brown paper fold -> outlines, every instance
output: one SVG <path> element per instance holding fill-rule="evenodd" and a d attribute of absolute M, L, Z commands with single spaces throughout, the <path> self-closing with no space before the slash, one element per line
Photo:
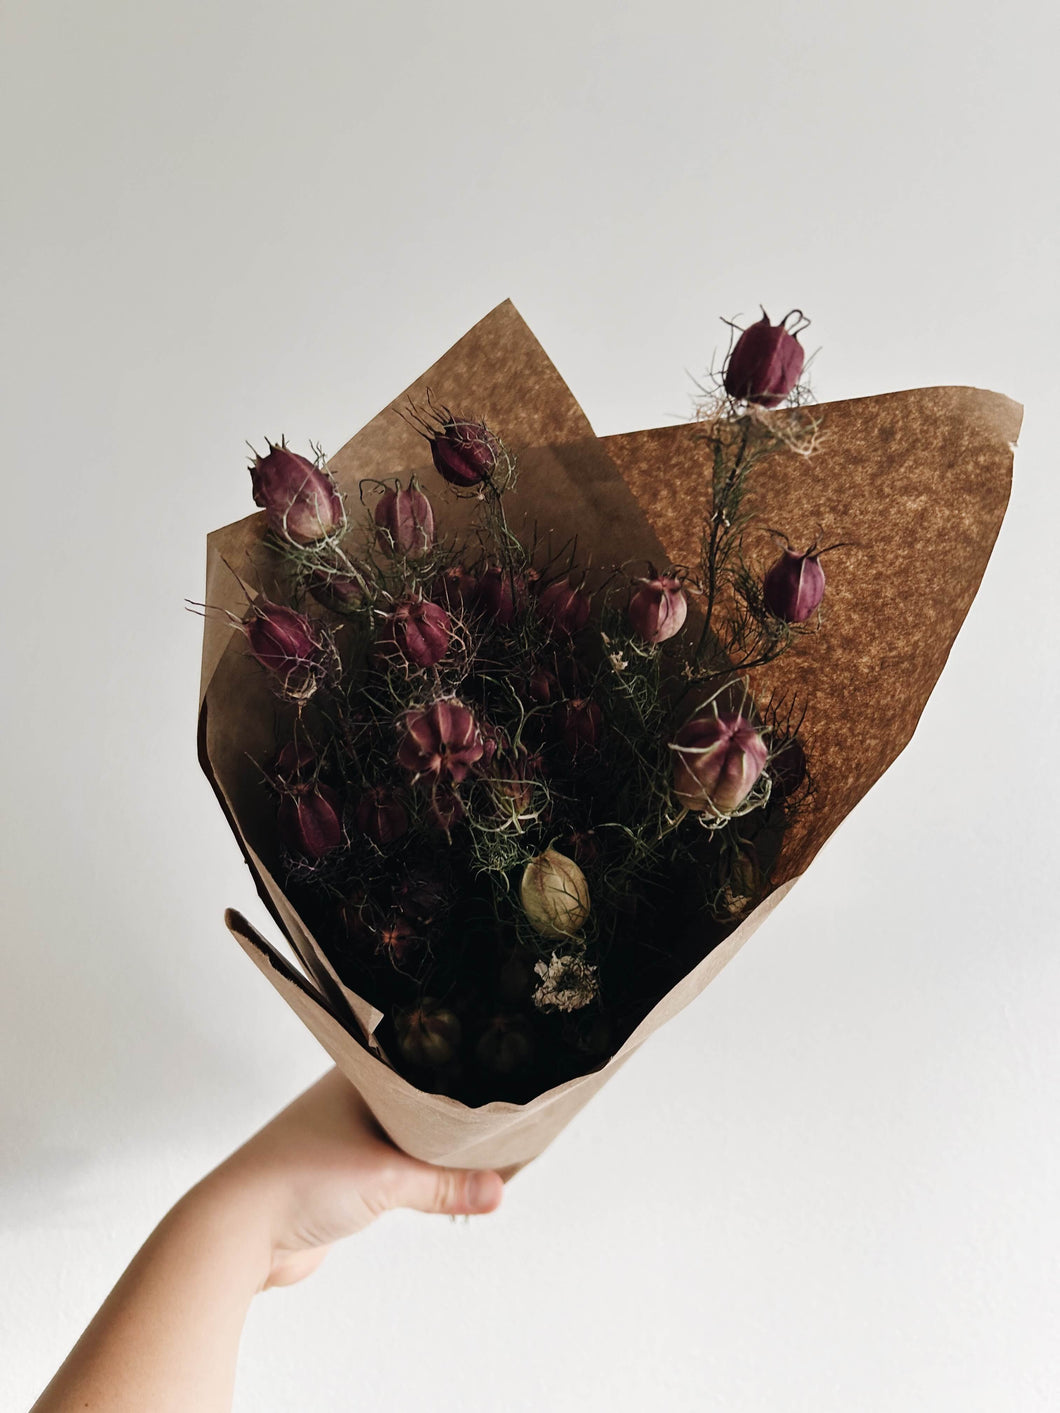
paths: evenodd
<path fill-rule="evenodd" d="M 209 536 L 200 714 L 200 759 L 237 837 L 260 895 L 303 966 L 300 974 L 234 911 L 225 920 L 243 947 L 358 1089 L 394 1143 L 420 1159 L 457 1166 L 498 1168 L 508 1177 L 540 1152 L 645 1039 L 698 995 L 772 911 L 838 824 L 908 743 L 980 582 L 1007 504 L 1013 449 L 1023 410 L 998 394 L 963 388 L 933 388 L 823 405 L 821 447 L 811 458 L 780 452 L 755 474 L 755 508 L 761 525 L 782 528 L 801 549 L 817 538 L 847 545 L 827 560 L 826 627 L 756 675 L 759 694 L 777 690 L 803 704 L 816 794 L 785 836 L 771 894 L 656 1005 L 607 1063 L 522 1105 L 494 1102 L 473 1109 L 449 1097 L 422 1093 L 385 1063 L 373 1041 L 380 1012 L 342 983 L 275 879 L 275 824 L 260 786 L 260 765 L 274 751 L 274 706 L 262 673 L 216 609 L 243 615 L 247 599 L 236 578 L 263 537 L 263 515 L 254 515 Z M 481 418 L 499 431 L 518 457 L 520 477 L 508 514 L 564 541 L 577 533 L 580 560 L 695 563 L 700 528 L 709 512 L 708 458 L 687 425 L 597 439 L 571 393 L 509 302 L 480 322 L 421 378 L 328 462 L 351 507 L 361 481 L 430 472 L 427 444 L 398 413 L 410 397 L 421 402 L 428 391 L 463 416 Z M 447 529 L 459 528 L 468 503 L 446 501 L 440 513 Z M 744 545 L 765 567 L 777 550 L 765 535 Z"/>

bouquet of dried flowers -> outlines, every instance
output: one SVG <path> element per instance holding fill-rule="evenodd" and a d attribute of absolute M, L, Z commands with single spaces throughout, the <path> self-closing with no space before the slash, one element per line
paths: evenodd
<path fill-rule="evenodd" d="M 209 540 L 199 754 L 264 900 L 302 966 L 298 971 L 236 912 L 227 921 L 243 947 L 356 1085 L 394 1141 L 421 1159 L 513 1172 L 539 1153 L 642 1041 L 700 992 L 776 905 L 832 831 L 906 744 L 978 585 L 1004 510 L 1019 407 L 996 394 L 942 387 L 816 407 L 804 388 L 800 316 L 755 322 L 739 333 L 691 425 L 599 438 L 512 306 L 501 305 L 330 460 L 269 443 L 250 468 L 260 514 L 214 533 Z M 845 545 L 825 633 L 817 632 L 832 541 Z"/>
<path fill-rule="evenodd" d="M 782 444 L 811 456 L 819 429 L 803 384 L 802 316 L 796 311 L 774 326 L 766 316 L 740 333 L 693 428 L 712 472 L 712 508 L 694 565 L 631 563 L 616 528 L 613 562 L 590 562 L 572 525 L 560 543 L 533 524 L 516 533 L 506 514 L 520 466 L 501 429 L 429 397 L 404 413 L 428 443 L 435 481 L 362 480 L 358 505 L 345 505 L 324 460 L 271 442 L 251 466 L 254 499 L 267 517 L 264 542 L 283 600 L 258 595 L 235 623 L 282 704 L 275 751 L 261 782 L 273 794 L 286 888 L 340 977 L 384 1012 L 375 1037 L 390 1062 L 416 1084 L 474 1103 L 526 1100 L 574 1075 L 627 1035 L 691 964 L 678 942 L 691 918 L 710 919 L 698 945 L 707 950 L 761 899 L 780 835 L 813 786 L 795 701 L 757 701 L 746 676 L 818 626 L 825 583 L 821 548 L 784 549 L 763 575 L 744 558 L 745 498 L 758 466 Z M 465 532 L 448 531 L 445 508 L 458 497 L 471 504 Z"/>

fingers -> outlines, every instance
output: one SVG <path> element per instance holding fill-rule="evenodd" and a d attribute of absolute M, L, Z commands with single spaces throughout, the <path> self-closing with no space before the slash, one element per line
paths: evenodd
<path fill-rule="evenodd" d="M 503 1196 L 504 1184 L 499 1175 L 493 1171 L 443 1168 L 412 1161 L 397 1176 L 391 1205 L 430 1213 L 449 1214 L 480 1214 L 493 1211 L 499 1206 Z"/>

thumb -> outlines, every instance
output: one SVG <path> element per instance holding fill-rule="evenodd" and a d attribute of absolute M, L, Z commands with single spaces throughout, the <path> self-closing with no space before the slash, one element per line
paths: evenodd
<path fill-rule="evenodd" d="M 504 1185 L 500 1175 L 493 1171 L 444 1168 L 413 1160 L 403 1167 L 392 1187 L 390 1206 L 407 1208 L 424 1212 L 444 1214 L 479 1214 L 493 1211 L 499 1206 L 503 1196 Z"/>

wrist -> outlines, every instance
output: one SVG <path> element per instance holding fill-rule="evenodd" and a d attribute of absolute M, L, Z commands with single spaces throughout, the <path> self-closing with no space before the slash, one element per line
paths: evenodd
<path fill-rule="evenodd" d="M 188 1238 L 202 1243 L 217 1253 L 232 1292 L 249 1300 L 265 1287 L 273 1259 L 271 1208 L 263 1193 L 239 1174 L 231 1172 L 223 1165 L 206 1176 L 178 1201 L 166 1219 L 180 1227 Z"/>

